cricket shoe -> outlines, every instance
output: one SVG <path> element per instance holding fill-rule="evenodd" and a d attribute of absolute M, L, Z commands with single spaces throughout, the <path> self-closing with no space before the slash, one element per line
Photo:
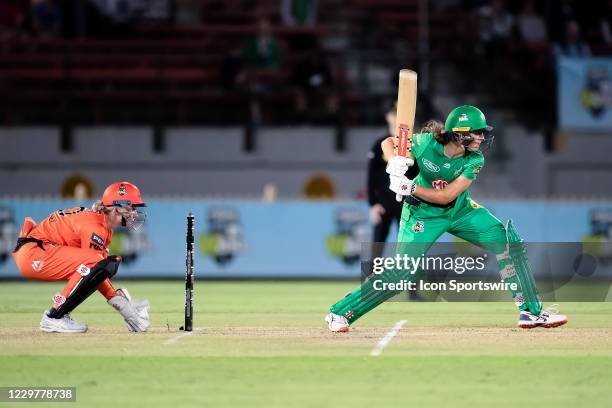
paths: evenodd
<path fill-rule="evenodd" d="M 333 332 L 349 332 L 349 324 L 347 319 L 343 316 L 334 313 L 330 313 L 325 317 L 325 321 L 329 324 L 328 325 L 329 330 Z"/>
<path fill-rule="evenodd" d="M 518 326 L 522 328 L 529 329 L 537 327 L 551 328 L 560 326 L 565 324 L 569 321 L 565 315 L 557 314 L 557 309 L 558 305 L 551 305 L 548 310 L 542 310 L 539 315 L 535 315 L 527 311 L 521 311 L 519 317 Z"/>
<path fill-rule="evenodd" d="M 88 328 L 85 324 L 79 322 L 71 318 L 69 314 L 65 314 L 62 318 L 52 318 L 47 315 L 47 311 L 45 311 L 41 320 L 40 325 L 40 329 L 44 332 L 74 333 L 79 333 L 86 332 Z"/>

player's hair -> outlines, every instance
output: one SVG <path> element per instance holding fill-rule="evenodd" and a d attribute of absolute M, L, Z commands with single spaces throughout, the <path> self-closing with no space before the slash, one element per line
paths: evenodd
<path fill-rule="evenodd" d="M 442 122 L 435 120 L 428 120 L 423 126 L 420 133 L 432 133 L 437 142 L 443 145 L 445 145 L 450 142 L 453 138 L 451 133 L 446 133 L 444 130 L 444 125 Z"/>
<path fill-rule="evenodd" d="M 94 212 L 102 212 L 102 211 L 108 214 L 112 211 L 112 207 L 108 207 L 103 205 L 102 202 L 102 200 L 98 200 L 93 203 L 92 207 L 91 207 Z"/>

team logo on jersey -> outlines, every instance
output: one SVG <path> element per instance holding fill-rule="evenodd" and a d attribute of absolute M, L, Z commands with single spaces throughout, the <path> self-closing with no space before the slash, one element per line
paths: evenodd
<path fill-rule="evenodd" d="M 59 306 L 65 303 L 66 299 L 67 298 L 60 294 L 55 294 L 53 297 L 53 301 L 54 305 Z"/>
<path fill-rule="evenodd" d="M 439 190 L 443 189 L 449 184 L 448 181 L 447 181 L 443 179 L 436 179 L 431 182 L 431 184 L 433 189 L 439 189 Z"/>
<path fill-rule="evenodd" d="M 82 276 L 87 276 L 90 272 L 90 268 L 83 264 L 82 264 L 75 270 Z"/>
<path fill-rule="evenodd" d="M 480 173 L 480 172 L 482 168 L 482 166 L 481 166 L 474 168 L 473 173 L 476 174 Z"/>
<path fill-rule="evenodd" d="M 424 232 L 424 222 L 419 220 L 420 221 L 416 221 L 414 225 L 413 223 L 412 229 L 414 233 L 420 233 Z"/>
<path fill-rule="evenodd" d="M 450 163 L 446 163 L 442 166 L 446 169 L 449 169 L 451 167 Z"/>
<path fill-rule="evenodd" d="M 476 209 L 481 208 L 481 205 L 480 205 L 476 202 L 474 200 L 470 199 L 470 204 L 472 208 Z"/>
<path fill-rule="evenodd" d="M 439 172 L 439 166 L 424 158 L 422 161 L 425 167 L 429 170 L 433 172 Z"/>
<path fill-rule="evenodd" d="M 118 194 L 121 196 L 123 196 L 127 194 L 127 192 L 126 188 L 124 184 L 120 184 L 118 191 Z"/>
<path fill-rule="evenodd" d="M 32 269 L 37 272 L 39 272 L 42 270 L 43 266 L 43 261 L 40 261 L 36 260 L 32 262 Z"/>

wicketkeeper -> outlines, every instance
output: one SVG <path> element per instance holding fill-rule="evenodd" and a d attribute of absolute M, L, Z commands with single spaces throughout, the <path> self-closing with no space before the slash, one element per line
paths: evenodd
<path fill-rule="evenodd" d="M 148 301 L 132 300 L 126 289 L 114 289 L 110 279 L 116 274 L 121 261 L 120 256 L 108 256 L 108 247 L 111 242 L 113 229 L 122 226 L 137 229 L 144 223 L 146 215 L 141 208 L 145 207 L 139 188 L 128 182 L 116 182 L 106 188 L 101 200 L 95 202 L 92 208 L 78 207 L 54 212 L 37 225 L 30 216 L 25 219 L 13 254 L 13 258 L 22 274 L 27 278 L 46 281 L 69 280 L 62 292 L 55 295 L 50 309 L 44 312 L 39 326 L 43 332 L 87 332 L 87 326 L 71 318 L 69 314 L 97 289 L 123 317 L 129 330 L 135 332 L 145 332 L 149 326 Z"/>
<path fill-rule="evenodd" d="M 493 140 L 492 127 L 487 124 L 484 114 L 475 106 L 463 105 L 451 111 L 444 124 L 436 121 L 429 121 L 419 134 L 414 134 L 412 140 L 412 152 L 421 172 L 414 180 L 408 179 L 405 174 L 411 163 L 410 159 L 394 154 L 394 137 L 385 138 L 380 147 L 389 159 L 387 169 L 390 179 L 390 189 L 395 193 L 405 196 L 397 241 L 404 243 L 415 243 L 409 256 L 417 257 L 427 252 L 431 246 L 443 233 L 447 232 L 495 253 L 501 277 L 511 287 L 517 287 L 511 293 L 519 312 L 518 326 L 523 328 L 544 327 L 555 327 L 567 323 L 567 317 L 543 309 L 527 259 L 523 241 L 510 220 L 505 225 L 486 209 L 471 199 L 468 190 L 484 166 L 483 151 L 489 147 Z M 349 325 L 397 293 L 389 290 L 379 291 L 373 289 L 373 280 L 368 280 L 354 291 L 333 305 L 325 319 L 331 331 L 344 332 L 349 331 Z"/>

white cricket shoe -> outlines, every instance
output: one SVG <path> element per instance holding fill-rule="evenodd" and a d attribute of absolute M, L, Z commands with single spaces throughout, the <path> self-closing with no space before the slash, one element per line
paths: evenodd
<path fill-rule="evenodd" d="M 347 319 L 343 316 L 334 313 L 330 313 L 325 317 L 325 321 L 329 324 L 328 325 L 329 330 L 333 332 L 349 332 L 349 324 Z"/>
<path fill-rule="evenodd" d="M 74 333 L 79 333 L 86 332 L 88 328 L 87 325 L 84 324 L 72 319 L 69 314 L 64 315 L 63 317 L 58 319 L 49 317 L 46 310 L 41 320 L 40 325 L 40 329 L 44 332 Z"/>
<path fill-rule="evenodd" d="M 557 309 L 558 305 L 551 305 L 548 310 L 542 310 L 540 314 L 536 316 L 528 311 L 521 311 L 519 317 L 518 326 L 527 329 L 538 327 L 551 328 L 560 326 L 566 324 L 568 320 L 566 315 L 557 314 Z"/>

